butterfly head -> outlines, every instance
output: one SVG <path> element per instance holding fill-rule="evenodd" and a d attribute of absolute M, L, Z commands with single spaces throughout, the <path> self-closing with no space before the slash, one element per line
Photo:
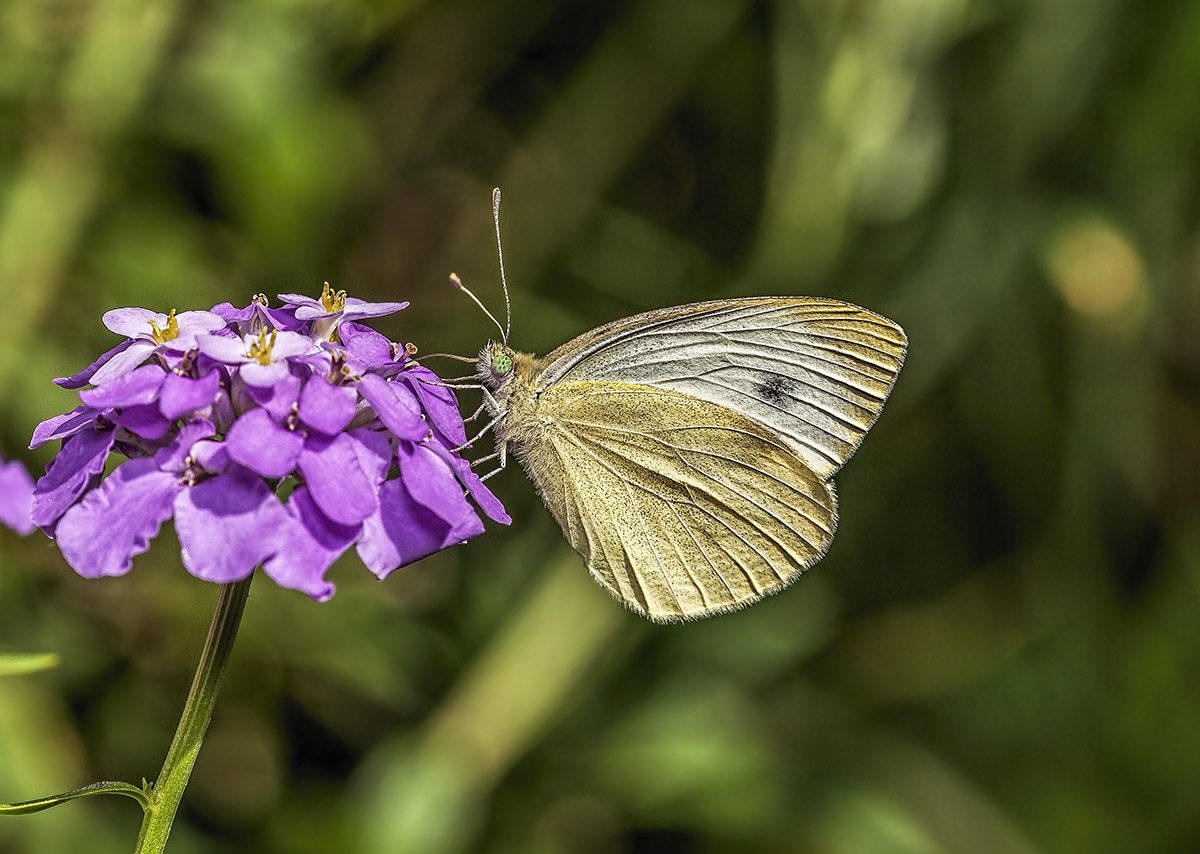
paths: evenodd
<path fill-rule="evenodd" d="M 477 373 L 481 381 L 493 391 L 497 391 L 512 380 L 517 354 L 509 346 L 502 342 L 490 341 L 481 351 L 478 362 Z"/>

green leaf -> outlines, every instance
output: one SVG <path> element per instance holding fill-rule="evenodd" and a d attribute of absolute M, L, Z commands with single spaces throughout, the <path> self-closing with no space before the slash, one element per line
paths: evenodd
<path fill-rule="evenodd" d="M 55 653 L 42 653 L 38 654 L 0 654 L 0 676 L 19 675 L 38 672 L 56 667 L 60 662 L 60 657 Z"/>
<path fill-rule="evenodd" d="M 149 805 L 149 798 L 144 790 L 129 783 L 118 781 L 101 781 L 82 788 L 38 799 L 12 804 L 0 804 L 0 815 L 23 815 L 39 812 L 81 797 L 100 794 L 114 794 L 128 796 L 138 801 L 145 810 Z"/>

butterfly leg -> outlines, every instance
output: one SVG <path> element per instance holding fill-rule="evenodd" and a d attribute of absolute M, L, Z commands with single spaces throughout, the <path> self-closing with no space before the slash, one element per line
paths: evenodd
<path fill-rule="evenodd" d="M 470 461 L 471 466 L 474 467 L 482 463 L 490 461 L 499 457 L 499 450 L 486 456 Z"/>
<path fill-rule="evenodd" d="M 468 417 L 464 419 L 464 423 L 470 423 L 477 419 L 487 409 L 488 405 L 486 401 L 483 401 L 474 413 Z"/>
<path fill-rule="evenodd" d="M 481 409 L 485 408 L 490 412 L 494 414 L 498 417 L 502 415 L 502 407 L 492 394 L 490 390 L 485 386 L 479 386 L 483 399 Z"/>
<path fill-rule="evenodd" d="M 472 444 L 480 439 L 495 427 L 502 419 L 503 415 L 497 415 L 474 436 L 465 443 L 456 448 L 451 449 L 452 453 L 460 452 L 472 446 Z"/>
<path fill-rule="evenodd" d="M 472 422 L 486 411 L 496 413 L 500 412 L 500 406 L 486 386 L 478 383 L 464 384 L 460 380 L 475 379 L 474 375 L 449 381 L 436 383 L 421 380 L 427 385 L 449 388 L 456 390 L 477 389 L 481 392 L 483 399 L 479 408 L 470 416 L 464 419 L 464 423 Z"/>
<path fill-rule="evenodd" d="M 500 405 L 493 396 L 487 387 L 479 384 L 454 386 L 454 388 L 465 389 L 479 389 L 483 397 L 483 399 L 479 407 L 473 414 L 468 417 L 464 418 L 464 423 L 472 422 L 486 411 L 495 414 L 499 413 L 501 409 Z"/>
<path fill-rule="evenodd" d="M 506 449 L 507 447 L 506 442 L 501 442 L 498 446 L 496 452 L 475 462 L 481 462 L 499 457 L 498 467 L 480 477 L 480 482 L 485 481 L 506 468 L 507 458 Z"/>

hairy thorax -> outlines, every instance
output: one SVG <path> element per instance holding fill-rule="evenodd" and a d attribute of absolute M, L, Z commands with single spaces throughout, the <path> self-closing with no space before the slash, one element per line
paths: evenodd
<path fill-rule="evenodd" d="M 540 360 L 531 354 L 518 352 L 499 342 L 490 342 L 481 351 L 478 371 L 480 378 L 491 392 L 496 406 L 489 404 L 493 417 L 498 418 L 495 428 L 495 436 L 498 443 L 506 444 L 520 456 L 525 457 L 525 449 L 540 443 L 548 426 L 537 409 L 536 379 L 543 367 Z M 507 372 L 501 373 L 496 365 L 508 367 Z"/>

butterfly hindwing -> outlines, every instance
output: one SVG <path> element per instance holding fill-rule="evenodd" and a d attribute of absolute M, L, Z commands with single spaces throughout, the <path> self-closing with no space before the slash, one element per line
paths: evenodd
<path fill-rule="evenodd" d="M 540 394 L 535 412 L 545 431 L 537 449 L 523 449 L 540 455 L 537 465 L 526 466 L 573 547 L 583 555 L 597 581 L 635 609 L 657 620 L 702 616 L 746 604 L 787 585 L 825 553 L 837 522 L 833 486 L 806 465 L 792 446 L 753 421 L 710 401 L 647 385 L 588 381 L 557 383 Z"/>

